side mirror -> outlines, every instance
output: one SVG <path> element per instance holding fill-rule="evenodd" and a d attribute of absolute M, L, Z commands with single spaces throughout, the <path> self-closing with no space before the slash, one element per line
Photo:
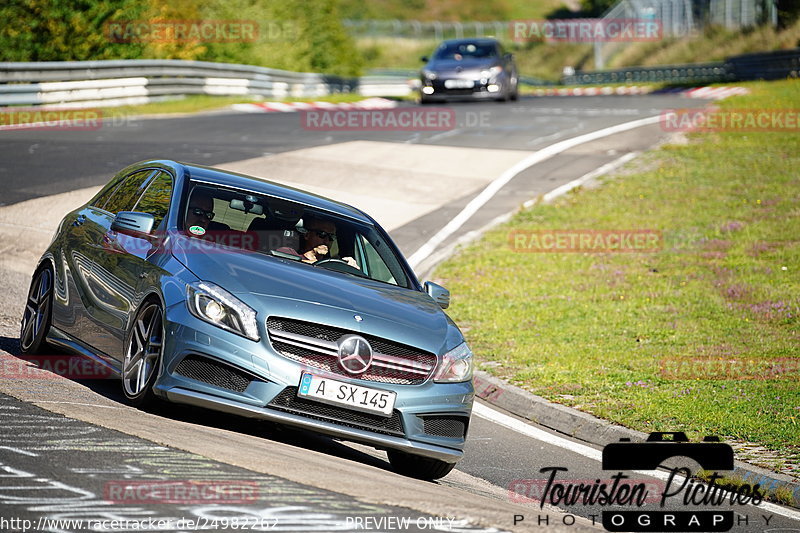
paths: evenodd
<path fill-rule="evenodd" d="M 111 225 L 112 230 L 127 234 L 149 234 L 152 232 L 155 220 L 152 214 L 137 212 L 122 211 L 117 214 Z"/>
<path fill-rule="evenodd" d="M 428 56 L 422 56 L 420 59 L 421 62 L 427 63 L 429 60 Z"/>
<path fill-rule="evenodd" d="M 445 288 L 435 283 L 428 281 L 424 282 L 424 288 L 427 294 L 443 309 L 448 309 L 450 302 L 450 292 Z"/>

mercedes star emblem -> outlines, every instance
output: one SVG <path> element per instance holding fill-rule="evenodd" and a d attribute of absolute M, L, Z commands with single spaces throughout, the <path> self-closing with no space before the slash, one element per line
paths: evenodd
<path fill-rule="evenodd" d="M 351 374 L 361 374 L 369 368 L 372 362 L 373 354 L 372 348 L 367 340 L 357 335 L 348 335 L 343 337 L 337 342 L 338 346 L 338 355 L 340 364 L 344 370 Z"/>

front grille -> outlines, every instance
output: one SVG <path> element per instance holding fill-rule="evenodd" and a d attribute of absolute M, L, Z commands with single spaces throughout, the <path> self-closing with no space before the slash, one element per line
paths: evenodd
<path fill-rule="evenodd" d="M 461 439 L 465 438 L 469 420 L 467 417 L 455 416 L 439 416 L 422 416 L 424 427 L 424 432 L 429 435 Z"/>
<path fill-rule="evenodd" d="M 246 373 L 228 365 L 214 360 L 197 355 L 191 354 L 184 358 L 178 365 L 175 370 L 176 373 L 186 377 L 222 388 L 240 393 L 244 392 L 253 380 L 253 377 Z"/>
<path fill-rule="evenodd" d="M 389 435 L 404 435 L 402 423 L 399 413 L 396 409 L 388 419 L 382 416 L 359 412 L 310 400 L 297 396 L 298 387 L 287 387 L 269 403 L 269 407 L 314 419 L 329 422 L 354 428 L 367 430 Z"/>
<path fill-rule="evenodd" d="M 424 382 L 431 374 L 435 368 L 437 359 L 435 355 L 409 346 L 353 331 L 296 320 L 276 317 L 268 317 L 267 328 L 273 348 L 285 357 L 299 362 L 309 367 L 317 368 L 332 373 L 365 380 L 393 384 L 418 384 Z M 339 365 L 337 341 L 347 334 L 357 334 L 365 338 L 373 348 L 373 362 L 363 374 L 351 375 Z"/>

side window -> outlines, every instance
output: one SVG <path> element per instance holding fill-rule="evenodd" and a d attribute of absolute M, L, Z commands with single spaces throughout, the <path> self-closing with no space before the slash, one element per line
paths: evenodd
<path fill-rule="evenodd" d="M 109 199 L 117 189 L 119 185 L 121 180 L 115 180 L 114 184 L 111 184 L 98 194 L 96 198 L 92 201 L 90 205 L 98 208 L 103 209 L 105 205 Z"/>
<path fill-rule="evenodd" d="M 114 193 L 103 208 L 113 214 L 123 211 L 127 211 L 132 209 L 141 192 L 140 189 L 147 177 L 151 175 L 153 171 L 151 169 L 138 172 L 126 177 L 116 189 Z"/>
<path fill-rule="evenodd" d="M 375 248 L 363 235 L 359 234 L 358 239 L 363 252 L 366 263 L 364 266 L 365 273 L 372 278 L 392 284 L 398 285 L 388 266 Z"/>
<path fill-rule="evenodd" d="M 151 214 L 155 217 L 154 228 L 158 227 L 166 215 L 169 209 L 172 191 L 172 180 L 171 176 L 163 172 L 159 172 L 155 178 L 150 183 L 146 190 L 132 210 Z"/>

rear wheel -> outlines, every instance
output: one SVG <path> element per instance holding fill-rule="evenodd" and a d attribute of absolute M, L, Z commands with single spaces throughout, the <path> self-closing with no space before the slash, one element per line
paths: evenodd
<path fill-rule="evenodd" d="M 53 284 L 53 273 L 49 266 L 39 270 L 35 275 L 31 283 L 21 323 L 20 334 L 20 348 L 22 353 L 31 355 L 40 354 L 46 349 L 47 344 L 46 339 L 51 323 Z"/>
<path fill-rule="evenodd" d="M 395 450 L 388 450 L 387 453 L 389 460 L 395 472 L 414 478 L 426 480 L 433 480 L 441 478 L 447 475 L 455 467 L 455 463 L 449 463 L 436 459 L 414 455 Z"/>
<path fill-rule="evenodd" d="M 152 389 L 162 360 L 164 336 L 163 313 L 160 303 L 148 302 L 140 308 L 128 334 L 126 343 L 125 356 L 123 363 L 122 379 L 123 391 L 129 402 L 134 406 L 143 407 L 152 403 L 156 399 Z"/>

